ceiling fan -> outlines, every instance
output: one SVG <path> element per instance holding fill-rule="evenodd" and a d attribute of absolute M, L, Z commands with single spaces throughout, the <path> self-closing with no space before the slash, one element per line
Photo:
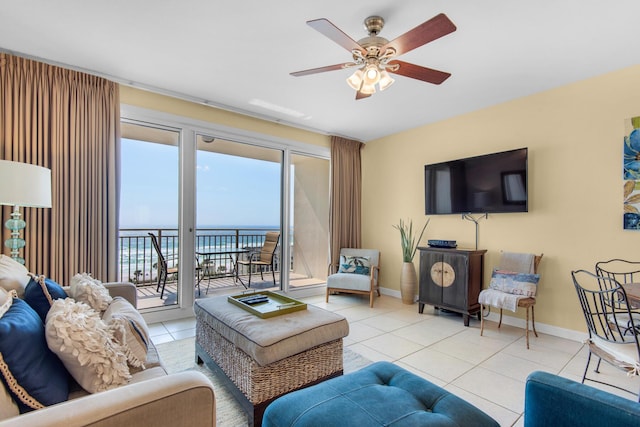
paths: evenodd
<path fill-rule="evenodd" d="M 328 20 L 324 18 L 308 21 L 307 24 L 332 40 L 352 53 L 353 61 L 290 73 L 295 77 L 348 68 L 357 68 L 355 72 L 347 79 L 347 83 L 356 91 L 356 100 L 371 96 L 376 91 L 375 87 L 376 83 L 380 90 L 384 90 L 394 82 L 389 73 L 400 75 L 435 84 L 440 84 L 452 74 L 397 60 L 396 57 L 455 31 L 456 27 L 445 14 L 439 14 L 393 40 L 389 41 L 378 35 L 384 26 L 384 19 L 379 16 L 371 16 L 365 19 L 364 26 L 370 36 L 355 41 Z"/>

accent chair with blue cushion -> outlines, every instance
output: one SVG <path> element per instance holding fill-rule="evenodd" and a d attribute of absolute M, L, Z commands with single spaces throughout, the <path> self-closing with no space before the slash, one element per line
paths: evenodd
<path fill-rule="evenodd" d="M 376 249 L 342 248 L 340 252 L 340 260 L 338 265 L 333 264 L 329 266 L 329 275 L 327 279 L 326 300 L 328 304 L 330 293 L 336 292 L 369 295 L 370 303 L 370 307 L 373 307 L 374 293 L 380 296 L 378 281 L 380 257 L 380 252 Z"/>
<path fill-rule="evenodd" d="M 411 426 L 449 426 L 499 427 L 498 423 L 476 407 L 438 386 L 398 366 L 388 362 L 377 362 L 355 372 L 325 381 L 319 384 L 287 394 L 277 399 L 269 405 L 264 413 L 262 427 L 361 426 L 373 427 L 378 426 L 406 427 Z"/>

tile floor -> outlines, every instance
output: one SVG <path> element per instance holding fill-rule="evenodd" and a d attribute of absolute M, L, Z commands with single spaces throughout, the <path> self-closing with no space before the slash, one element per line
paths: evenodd
<path fill-rule="evenodd" d="M 423 314 L 418 314 L 418 305 L 404 305 L 399 299 L 387 296 L 377 298 L 373 308 L 369 308 L 368 299 L 347 295 L 334 295 L 326 304 L 323 296 L 300 298 L 306 302 L 344 315 L 350 323 L 350 332 L 343 342 L 345 346 L 373 361 L 385 360 L 393 362 L 452 392 L 483 410 L 499 422 L 501 426 L 523 427 L 524 393 L 526 376 L 534 370 L 542 370 L 580 381 L 586 361 L 587 351 L 582 343 L 539 333 L 539 338 L 530 337 L 530 350 L 526 349 L 523 329 L 505 325 L 498 329 L 496 322 L 486 322 L 484 337 L 479 334 L 480 322 L 473 318 L 469 327 L 464 327 L 461 317 L 454 314 L 435 313 L 432 307 L 426 306 Z M 150 324 L 152 339 L 156 344 L 195 336 L 195 318 Z M 600 375 L 617 384 L 636 391 L 640 386 L 638 377 L 631 378 L 603 363 Z M 632 395 L 590 382 L 591 385 L 634 400 Z"/>

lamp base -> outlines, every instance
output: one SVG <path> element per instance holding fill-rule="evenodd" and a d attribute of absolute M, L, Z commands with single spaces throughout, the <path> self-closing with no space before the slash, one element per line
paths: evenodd
<path fill-rule="evenodd" d="M 20 231 L 26 227 L 25 221 L 21 219 L 21 215 L 18 206 L 14 206 L 14 209 L 11 214 L 11 218 L 5 222 L 5 227 L 11 231 L 11 237 L 5 241 L 5 246 L 11 250 L 11 258 L 20 263 L 25 265 L 25 260 L 20 255 L 20 249 L 25 248 L 26 242 L 20 236 Z"/>

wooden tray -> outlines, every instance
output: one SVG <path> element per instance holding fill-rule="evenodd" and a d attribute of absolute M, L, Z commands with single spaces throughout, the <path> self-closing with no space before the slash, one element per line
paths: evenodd
<path fill-rule="evenodd" d="M 292 298 L 276 293 L 268 291 L 260 291 L 256 292 L 228 296 L 228 301 L 261 318 L 268 318 L 307 309 L 307 304 Z M 254 295 L 263 295 L 268 297 L 268 301 L 261 303 L 251 305 L 238 300 L 241 298 Z"/>

